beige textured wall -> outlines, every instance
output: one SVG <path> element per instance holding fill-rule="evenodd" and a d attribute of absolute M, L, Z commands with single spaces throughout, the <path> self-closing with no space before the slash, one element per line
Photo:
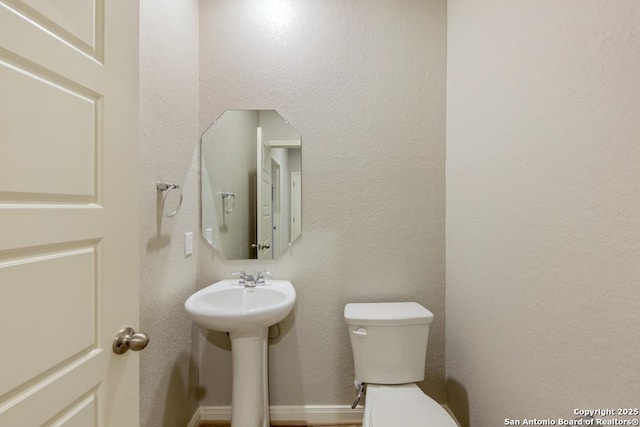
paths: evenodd
<path fill-rule="evenodd" d="M 354 397 L 352 355 L 342 310 L 347 302 L 417 300 L 434 312 L 425 389 L 438 400 L 444 400 L 444 198 L 446 23 L 445 0 L 391 2 L 383 0 L 327 0 L 264 2 L 249 0 L 204 0 L 200 2 L 201 66 L 200 130 L 204 129 L 227 108 L 277 109 L 303 137 L 303 237 L 276 262 L 228 261 L 202 244 L 199 286 L 205 286 L 237 269 L 269 269 L 275 278 L 291 279 L 299 295 L 295 311 L 282 325 L 283 337 L 270 348 L 271 403 L 277 405 L 325 404 L 348 405 Z M 230 355 L 227 335 L 212 332 L 202 336 L 199 358 L 202 406 L 230 404 Z"/>
<path fill-rule="evenodd" d="M 638 327 L 640 252 L 640 4 L 635 0 L 608 1 L 594 0 L 568 1 L 448 0 L 447 239 L 447 374 L 451 381 L 449 400 L 462 419 L 477 427 L 504 425 L 504 418 L 573 418 L 573 409 L 636 407 L 640 393 L 640 331 Z"/>
<path fill-rule="evenodd" d="M 194 0 L 176 2 L 169 0 L 142 0 L 141 4 L 140 71 L 140 141 L 139 156 L 141 182 L 131 185 L 139 185 L 141 197 L 140 216 L 140 279 L 141 329 L 150 335 L 150 344 L 141 354 L 141 427 L 185 426 L 197 408 L 196 390 L 197 386 L 196 331 L 183 308 L 183 302 L 195 289 L 197 269 L 197 254 L 185 259 L 183 240 L 184 232 L 193 230 L 196 240 L 199 236 L 198 203 L 198 156 L 197 146 L 199 138 L 198 113 L 198 2 Z M 164 180 L 179 183 L 184 189 L 184 203 L 180 212 L 172 219 L 159 217 L 155 182 Z M 132 214 L 138 211 L 132 207 Z"/>

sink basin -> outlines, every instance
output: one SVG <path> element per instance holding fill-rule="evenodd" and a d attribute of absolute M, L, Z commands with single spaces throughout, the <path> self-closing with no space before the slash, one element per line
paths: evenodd
<path fill-rule="evenodd" d="M 267 280 L 265 284 L 251 288 L 238 285 L 238 280 L 222 280 L 195 293 L 185 301 L 185 309 L 199 325 L 214 330 L 228 332 L 266 328 L 283 320 L 290 312 L 294 305 L 296 297 L 295 289 L 289 281 L 279 280 Z"/>
<path fill-rule="evenodd" d="M 295 289 L 289 281 L 279 280 L 267 280 L 265 284 L 251 288 L 239 285 L 237 280 L 222 280 L 195 293 L 185 301 L 185 309 L 199 325 L 210 329 L 229 333 L 232 347 L 232 373 L 233 377 L 231 427 L 269 427 L 268 373 L 268 327 L 284 319 L 292 311 L 296 298 Z"/>

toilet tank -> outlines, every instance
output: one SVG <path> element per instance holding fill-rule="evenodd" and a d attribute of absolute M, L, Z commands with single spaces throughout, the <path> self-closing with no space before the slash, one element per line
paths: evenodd
<path fill-rule="evenodd" d="M 348 327 L 353 354 L 356 380 L 364 383 L 383 384 L 396 384 L 409 383 L 423 380 L 428 339 L 429 326 L 433 319 L 433 314 L 420 304 L 413 302 L 394 302 L 390 303 L 350 303 L 345 306 L 344 315 Z"/>

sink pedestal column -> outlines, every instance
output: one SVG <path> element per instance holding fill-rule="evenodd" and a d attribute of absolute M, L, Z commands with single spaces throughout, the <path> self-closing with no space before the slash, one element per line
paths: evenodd
<path fill-rule="evenodd" d="M 232 372 L 233 376 L 232 401 L 232 427 L 268 427 L 270 423 L 269 416 L 268 381 L 268 327 L 255 330 L 229 332 L 232 346 Z"/>

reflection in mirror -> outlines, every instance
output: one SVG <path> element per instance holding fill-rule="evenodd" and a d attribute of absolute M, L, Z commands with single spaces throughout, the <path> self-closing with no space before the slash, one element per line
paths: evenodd
<path fill-rule="evenodd" d="M 210 244 L 222 252 L 227 259 L 275 259 L 285 251 L 301 234 L 301 137 L 276 110 L 228 110 L 203 133 L 201 140 L 201 217 L 203 238 Z"/>

